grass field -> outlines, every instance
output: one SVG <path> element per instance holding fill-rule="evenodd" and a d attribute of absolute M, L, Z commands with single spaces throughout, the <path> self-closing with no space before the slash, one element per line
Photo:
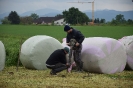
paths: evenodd
<path fill-rule="evenodd" d="M 50 70 L 40 70 L 42 71 L 34 70 L 30 70 L 20 66 L 18 72 L 16 72 L 16 67 L 11 65 L 15 65 L 18 63 L 16 63 L 18 58 L 19 50 L 21 43 L 22 39 L 22 43 L 30 37 L 36 35 L 47 35 L 55 38 L 62 42 L 62 37 L 63 39 L 66 35 L 66 34 L 63 30 L 63 26 L 49 26 L 29 25 L 0 25 L 0 39 L 4 44 L 6 51 L 6 66 L 4 70 L 0 72 L 0 88 L 133 88 L 133 71 L 124 71 L 120 73 L 112 74 L 109 75 L 105 74 L 100 74 L 90 73 L 89 76 L 87 72 L 80 73 L 76 73 L 74 72 L 70 73 L 66 73 L 66 71 L 64 71 L 60 73 L 56 76 L 50 76 L 49 74 Z M 86 37 L 108 37 L 112 38 L 119 39 L 125 36 L 128 36 L 133 35 L 133 26 L 72 26 L 75 28 L 81 31 L 85 36 Z"/>
<path fill-rule="evenodd" d="M 26 36 L 41 35 L 46 35 L 51 36 L 55 38 L 60 40 L 66 36 L 66 34 L 63 30 L 63 26 L 41 26 L 33 25 L 35 26 L 31 25 L 32 26 L 26 25 L 0 25 L 0 34 L 13 35 Z M 81 31 L 85 36 L 86 37 L 109 37 L 117 39 L 122 38 L 124 36 L 133 35 L 133 26 L 71 26 Z"/>

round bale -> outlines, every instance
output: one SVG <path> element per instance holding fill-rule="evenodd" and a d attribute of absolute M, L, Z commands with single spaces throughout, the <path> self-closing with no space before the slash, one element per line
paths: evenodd
<path fill-rule="evenodd" d="M 127 64 L 126 68 L 130 70 L 133 70 L 133 36 L 126 36 L 121 39 L 118 40 L 125 46 L 125 48 L 127 55 Z"/>
<path fill-rule="evenodd" d="M 25 66 L 27 68 L 41 70 L 47 69 L 46 66 L 46 64 L 45 63 L 48 58 L 52 53 L 53 52 L 57 49 L 59 49 L 63 48 L 63 47 L 59 41 L 54 38 L 49 36 L 39 35 L 38 36 L 34 36 L 26 40 L 22 45 L 21 50 L 20 59 L 24 67 Z"/>
<path fill-rule="evenodd" d="M 6 57 L 4 44 L 0 41 L 0 71 L 2 71 L 4 69 L 5 65 L 5 61 Z"/>
<path fill-rule="evenodd" d="M 83 47 L 81 55 L 81 58 L 84 63 L 83 65 L 83 69 L 87 71 L 92 72 L 101 73 L 110 74 L 118 72 L 122 72 L 124 70 L 126 63 L 127 58 L 126 53 L 124 49 L 124 47 L 120 42 L 115 39 L 102 37 L 94 37 L 90 38 L 86 38 L 83 42 Z"/>

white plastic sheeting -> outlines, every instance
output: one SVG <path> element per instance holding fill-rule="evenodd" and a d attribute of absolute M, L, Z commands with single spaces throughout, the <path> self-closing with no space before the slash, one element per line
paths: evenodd
<path fill-rule="evenodd" d="M 5 65 L 5 58 L 6 60 L 5 49 L 4 45 L 0 40 L 0 71 L 2 71 L 4 69 Z"/>
<path fill-rule="evenodd" d="M 126 63 L 127 58 L 126 53 L 124 49 L 124 46 L 118 41 L 114 39 L 110 38 L 97 37 L 93 37 L 91 38 L 86 38 L 83 43 L 82 56 L 82 60 L 84 63 L 84 70 L 91 72 L 95 72 L 100 73 L 110 74 L 118 72 L 122 72 L 124 70 Z"/>
<path fill-rule="evenodd" d="M 125 46 L 125 48 L 127 55 L 127 68 L 133 70 L 133 36 L 126 36 L 121 39 L 118 40 Z"/>
<path fill-rule="evenodd" d="M 64 47 L 68 47 L 70 50 L 70 48 L 66 43 L 66 38 L 63 38 L 62 41 L 62 46 Z"/>
<path fill-rule="evenodd" d="M 83 46 L 81 54 L 81 59 L 84 63 L 83 64 L 83 69 L 86 71 L 100 73 L 110 74 L 114 73 L 121 72 L 123 71 L 126 65 L 126 62 L 127 58 L 126 53 L 124 49 L 124 46 L 117 40 L 111 38 L 99 37 L 91 37 L 89 38 L 85 38 L 85 39 L 82 44 Z M 66 41 L 63 38 L 63 43 L 62 43 L 64 46 Z"/>
<path fill-rule="evenodd" d="M 53 38 L 49 36 L 39 35 L 38 36 L 34 36 L 26 40 L 22 45 L 20 57 L 20 59 L 24 67 L 25 66 L 27 68 L 41 70 L 47 69 L 46 66 L 46 64 L 45 63 L 48 58 L 54 50 L 63 48 L 63 47 L 59 41 L 54 38 Z"/>

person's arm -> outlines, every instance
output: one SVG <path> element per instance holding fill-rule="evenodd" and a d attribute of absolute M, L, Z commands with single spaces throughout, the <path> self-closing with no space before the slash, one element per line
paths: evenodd
<path fill-rule="evenodd" d="M 63 55 L 64 51 L 63 50 L 63 53 L 60 53 L 60 57 L 59 55 L 60 58 L 60 62 L 66 65 L 67 61 L 66 59 L 66 55 L 64 53 Z"/>
<path fill-rule="evenodd" d="M 77 31 L 77 34 L 79 38 L 78 42 L 80 45 L 83 41 L 85 37 L 84 36 L 80 31 Z"/>
<path fill-rule="evenodd" d="M 62 63 L 68 67 L 71 65 L 67 62 L 67 59 L 65 55 L 63 55 L 62 58 Z"/>
<path fill-rule="evenodd" d="M 68 35 L 67 35 L 66 39 L 66 43 L 69 47 L 70 46 L 69 41 L 70 43 L 70 39 Z"/>

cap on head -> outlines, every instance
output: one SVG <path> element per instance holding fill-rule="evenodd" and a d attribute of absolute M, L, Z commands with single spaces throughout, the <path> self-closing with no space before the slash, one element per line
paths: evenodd
<path fill-rule="evenodd" d="M 66 31 L 70 30 L 70 27 L 67 25 L 65 25 L 64 30 L 64 31 L 68 32 Z"/>
<path fill-rule="evenodd" d="M 69 48 L 68 47 L 64 47 L 64 49 L 68 54 L 69 52 Z"/>

